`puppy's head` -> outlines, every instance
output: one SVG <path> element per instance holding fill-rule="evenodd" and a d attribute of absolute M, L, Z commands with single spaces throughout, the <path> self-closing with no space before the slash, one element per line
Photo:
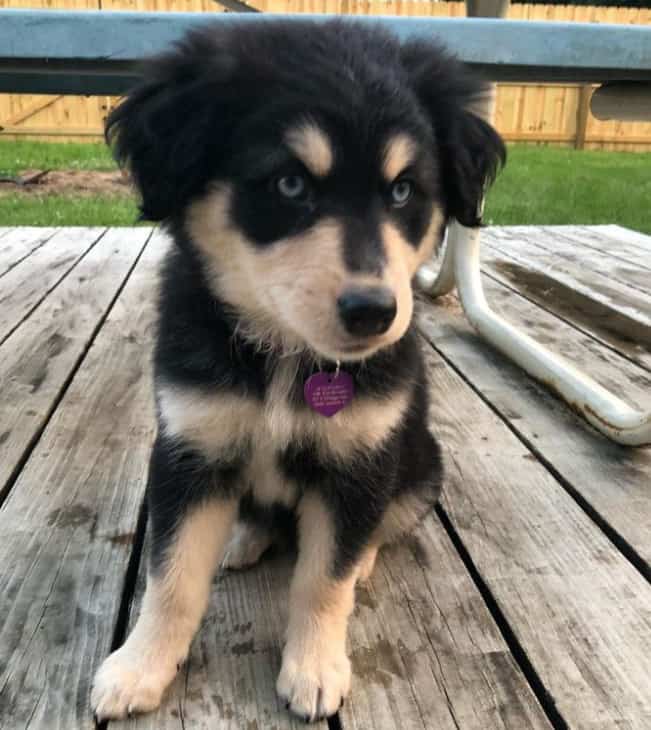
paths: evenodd
<path fill-rule="evenodd" d="M 449 56 L 433 43 L 401 44 L 380 30 L 342 21 L 324 23 L 275 21 L 257 25 L 232 22 L 191 34 L 172 51 L 148 64 L 143 81 L 109 117 L 108 132 L 121 162 L 128 162 L 141 195 L 143 217 L 172 222 L 198 253 L 215 294 L 235 311 L 243 331 L 258 341 L 311 350 L 327 359 L 359 360 L 403 337 L 410 323 L 413 306 L 411 282 L 418 267 L 430 256 L 452 216 L 468 227 L 478 225 L 479 202 L 504 155 L 504 146 L 492 128 L 469 110 L 484 90 Z"/>

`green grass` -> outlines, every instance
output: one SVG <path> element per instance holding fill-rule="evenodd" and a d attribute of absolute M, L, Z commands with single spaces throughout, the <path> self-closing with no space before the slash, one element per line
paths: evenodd
<path fill-rule="evenodd" d="M 114 170 L 115 164 L 106 145 L 99 143 L 55 143 L 24 141 L 14 141 L 0 140 L 0 176 L 11 176 L 23 170 L 30 169 Z"/>
<path fill-rule="evenodd" d="M 0 225 L 5 226 L 128 226 L 137 225 L 138 210 L 134 198 L 116 196 L 106 197 L 92 196 L 77 197 L 62 195 L 39 196 L 31 194 L 29 196 L 13 195 L 0 195 Z"/>
<path fill-rule="evenodd" d="M 486 222 L 494 224 L 582 224 L 615 223 L 651 234 L 651 217 L 648 212 L 651 195 L 651 154 L 586 151 L 518 145 L 509 147 L 509 161 L 489 194 L 485 216 Z M 67 195 L 39 196 L 32 194 L 0 196 L 0 225 L 132 225 L 136 219 L 136 206 L 131 197 L 74 197 Z M 0 144 L 0 175 L 13 175 L 24 169 L 56 169 L 109 170 L 115 168 L 108 149 L 102 144 L 15 142 L 2 140 Z"/>
<path fill-rule="evenodd" d="M 584 151 L 547 147 L 510 146 L 507 165 L 488 196 L 485 215 L 486 222 L 500 225 L 517 224 L 593 224 L 614 223 L 651 234 L 651 216 L 649 212 L 651 197 L 651 153 Z"/>

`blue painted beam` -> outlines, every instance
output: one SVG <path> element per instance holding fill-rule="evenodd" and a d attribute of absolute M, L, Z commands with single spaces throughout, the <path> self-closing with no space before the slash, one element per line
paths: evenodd
<path fill-rule="evenodd" d="M 289 19 L 322 21 L 329 16 L 291 16 L 256 14 L 230 14 L 156 13 L 0 10 L 0 92 L 107 94 L 124 92 L 135 79 L 137 62 L 145 56 L 162 50 L 190 28 L 211 23 L 273 23 Z M 499 81 L 566 81 L 587 82 L 651 80 L 651 27 L 618 25 L 542 22 L 476 18 L 382 17 L 355 17 L 358 22 L 383 24 L 402 38 L 438 38 L 467 63 L 488 78 Z"/>

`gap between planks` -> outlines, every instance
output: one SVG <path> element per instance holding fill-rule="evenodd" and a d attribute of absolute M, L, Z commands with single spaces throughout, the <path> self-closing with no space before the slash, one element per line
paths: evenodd
<path fill-rule="evenodd" d="M 124 573 L 122 561 L 127 559 L 143 494 L 153 427 L 149 357 L 153 323 L 157 266 L 168 241 L 154 233 L 20 475 L 0 513 L 0 669 L 0 701 L 4 716 L 12 718 L 10 728 L 92 728 L 94 724 L 88 707 L 91 676 L 110 647 Z"/>
<path fill-rule="evenodd" d="M 105 232 L 106 228 L 65 228 L 58 231 L 42 245 L 9 271 L 1 278 L 2 290 L 0 294 L 0 345 L 4 342 L 31 314 L 91 249 Z"/>
<path fill-rule="evenodd" d="M 432 513 L 404 543 L 383 549 L 370 584 L 357 587 L 357 607 L 350 621 L 349 638 L 354 675 L 352 691 L 339 715 L 328 722 L 330 727 L 385 730 L 425 730 L 434 726 L 443 730 L 471 730 L 551 727 L 437 517 Z M 107 723 L 111 730 L 181 730 L 186 727 L 207 729 L 236 730 L 243 728 L 296 728 L 305 726 L 279 706 L 274 687 L 279 666 L 291 564 L 290 556 L 265 557 L 261 564 L 249 570 L 218 574 L 206 616 L 191 649 L 189 661 L 156 712 L 121 723 Z M 142 562 L 130 624 L 135 620 L 144 589 L 145 567 Z"/>
<path fill-rule="evenodd" d="M 5 499 L 82 362 L 138 260 L 151 234 L 151 230 L 142 228 L 115 229 L 109 230 L 31 315 L 0 347 L 0 412 L 2 416 L 0 431 L 0 506 Z"/>
<path fill-rule="evenodd" d="M 573 243 L 579 251 L 586 249 L 606 255 L 614 264 L 619 266 L 623 263 L 630 267 L 637 267 L 651 272 L 651 248 L 647 250 L 630 244 L 624 240 L 617 240 L 604 232 L 596 231 L 590 226 L 543 226 L 543 230 L 552 234 L 560 236 L 566 241 Z"/>
<path fill-rule="evenodd" d="M 582 271 L 590 271 L 597 275 L 593 283 L 598 290 L 600 282 L 610 285 L 612 281 L 618 282 L 626 289 L 636 290 L 645 295 L 651 294 L 651 270 L 646 268 L 643 263 L 633 264 L 615 257 L 605 251 L 584 243 L 585 236 L 563 232 L 554 227 L 541 227 L 528 227 L 508 228 L 506 232 L 516 249 L 524 238 L 527 242 L 527 248 L 531 247 L 534 257 L 537 252 L 545 266 L 553 266 L 558 260 L 580 267 Z M 498 249 L 503 239 L 500 239 L 500 244 L 495 244 Z"/>
<path fill-rule="evenodd" d="M 619 552 L 510 429 L 432 349 L 429 365 L 437 379 L 433 394 L 434 429 L 444 445 L 451 464 L 442 501 L 443 508 L 477 570 L 558 709 L 570 726 L 608 729 L 617 726 L 645 729 L 651 716 L 651 627 L 647 611 L 651 596 L 651 587 Z"/>
<path fill-rule="evenodd" d="M 57 232 L 58 228 L 21 227 L 14 229 L 10 229 L 5 232 L 0 239 L 0 277 L 3 276 L 45 243 Z"/>
<path fill-rule="evenodd" d="M 541 263 L 538 256 L 524 256 L 517 251 L 517 247 L 495 246 L 494 242 L 501 233 L 496 230 L 489 230 L 484 234 L 481 261 L 482 272 L 543 309 L 648 371 L 651 371 L 651 298 L 640 291 L 634 296 L 635 302 L 631 302 L 630 291 L 616 281 L 607 286 L 608 294 L 600 291 L 587 281 L 584 273 L 579 282 L 567 261 L 558 260 L 551 265 Z M 591 274 L 594 279 L 604 279 L 596 274 Z M 649 307 L 649 315 L 644 313 L 644 307 Z"/>
<path fill-rule="evenodd" d="M 594 430 L 555 395 L 478 337 L 463 315 L 457 299 L 449 298 L 436 304 L 424 305 L 418 319 L 420 330 L 441 355 L 537 456 L 647 580 L 650 575 L 651 541 L 651 450 L 627 448 L 614 443 Z M 651 375 L 505 287 L 484 276 L 485 292 L 495 311 L 534 338 L 593 376 L 601 384 L 638 407 L 651 408 Z"/>

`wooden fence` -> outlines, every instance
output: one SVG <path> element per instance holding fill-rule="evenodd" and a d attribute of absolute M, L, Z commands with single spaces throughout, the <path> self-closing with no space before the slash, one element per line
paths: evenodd
<path fill-rule="evenodd" d="M 499 84 L 496 125 L 506 140 L 594 149 L 651 151 L 651 123 L 629 122 L 600 122 L 587 113 L 591 88 L 574 84 Z M 103 122 L 108 110 L 119 101 L 111 97 L 74 97 L 0 94 L 0 138 L 87 141 L 101 139 Z M 263 12 L 334 13 L 356 15 L 449 16 L 465 16 L 465 5 L 461 2 L 432 2 L 428 0 L 249 0 Z M 0 7 L 19 7 L 85 10 L 89 9 L 149 11 L 222 12 L 222 7 L 212 0 L 0 0 Z M 646 24 L 651 23 L 651 9 L 583 6 L 522 5 L 511 5 L 509 18 L 520 19 Z"/>

